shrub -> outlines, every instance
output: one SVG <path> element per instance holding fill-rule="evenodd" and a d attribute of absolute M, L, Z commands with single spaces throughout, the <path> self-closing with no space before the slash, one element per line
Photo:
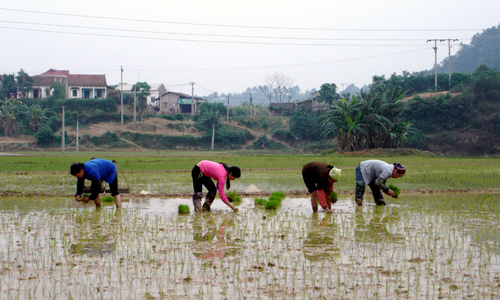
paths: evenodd
<path fill-rule="evenodd" d="M 254 149 L 258 150 L 262 149 L 262 145 L 264 144 L 264 149 L 273 150 L 285 150 L 289 149 L 289 148 L 282 144 L 269 139 L 264 135 L 263 135 L 257 139 L 252 145 L 252 149 Z"/>
<path fill-rule="evenodd" d="M 276 130 L 273 135 L 273 138 L 289 143 L 293 143 L 297 140 L 296 139 L 289 131 L 281 129 L 277 130 Z"/>
<path fill-rule="evenodd" d="M 37 138 L 37 143 L 41 146 L 49 146 L 53 143 L 57 141 L 57 137 L 54 135 L 52 130 L 50 126 L 44 123 L 34 136 Z"/>

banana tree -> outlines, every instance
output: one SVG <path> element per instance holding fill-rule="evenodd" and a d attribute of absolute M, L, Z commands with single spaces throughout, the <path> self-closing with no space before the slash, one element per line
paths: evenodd
<path fill-rule="evenodd" d="M 0 100 L 0 123 L 6 136 L 12 136 L 18 134 L 18 124 L 17 119 L 23 112 L 24 114 L 22 102 L 13 97 L 11 98 L 7 98 L 3 100 Z"/>

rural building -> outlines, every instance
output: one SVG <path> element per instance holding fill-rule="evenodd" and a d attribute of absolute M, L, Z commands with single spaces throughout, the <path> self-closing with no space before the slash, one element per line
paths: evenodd
<path fill-rule="evenodd" d="M 270 111 L 272 116 L 280 116 L 288 115 L 292 114 L 290 113 L 295 110 L 295 103 L 270 103 L 269 108 L 270 106 Z"/>
<path fill-rule="evenodd" d="M 313 93 L 311 93 L 310 99 L 300 102 L 297 103 L 297 107 L 302 105 L 306 105 L 305 106 L 313 111 L 324 110 L 328 107 L 327 106 L 324 102 L 320 102 L 316 99 L 319 97 L 320 93 L 321 92 L 317 91 Z"/>
<path fill-rule="evenodd" d="M 150 94 L 147 98 L 147 104 L 151 105 L 159 96 L 167 92 L 167 90 L 163 84 L 148 84 L 150 87 Z M 135 84 L 123 84 L 123 92 L 126 93 L 132 93 L 132 89 L 134 85 Z M 115 89 L 119 92 L 121 92 L 122 86 L 121 84 L 118 84 Z"/>
<path fill-rule="evenodd" d="M 90 99 L 105 98 L 107 97 L 108 87 L 106 83 L 106 78 L 104 74 L 95 75 L 85 74 L 72 74 L 67 70 L 59 70 L 51 69 L 46 72 L 39 75 L 32 76 L 33 82 L 31 91 L 28 95 L 28 98 L 43 99 L 49 97 L 52 92 L 51 86 L 55 83 L 62 83 L 65 88 L 65 98 L 68 99 L 73 98 Z"/>
<path fill-rule="evenodd" d="M 195 96 L 193 97 L 189 95 L 181 93 L 167 91 L 166 93 L 160 95 L 158 98 L 154 99 L 155 103 L 154 105 L 157 107 L 159 112 L 165 114 L 187 113 L 191 113 L 193 99 L 195 104 L 193 105 L 194 113 L 199 113 L 199 105 L 204 102 L 203 98 Z"/>

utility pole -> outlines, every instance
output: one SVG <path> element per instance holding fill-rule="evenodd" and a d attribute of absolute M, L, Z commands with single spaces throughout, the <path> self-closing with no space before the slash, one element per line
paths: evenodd
<path fill-rule="evenodd" d="M 448 58 L 449 76 L 449 90 L 451 90 L 451 41 L 458 41 L 458 39 L 447 39 L 448 41 Z"/>
<path fill-rule="evenodd" d="M 79 120 L 77 117 L 76 132 L 76 153 L 78 156 L 79 152 Z"/>
<path fill-rule="evenodd" d="M 121 124 L 123 127 L 124 123 L 124 119 L 123 112 L 124 114 L 123 105 L 123 68 L 121 65 Z"/>
<path fill-rule="evenodd" d="M 250 91 L 250 108 L 251 116 L 253 116 L 253 110 L 252 101 L 253 101 L 252 97 L 252 93 Z"/>
<path fill-rule="evenodd" d="M 62 106 L 62 129 L 61 133 L 62 137 L 61 143 L 62 141 L 62 152 L 65 153 L 65 108 L 66 107 Z"/>
<path fill-rule="evenodd" d="M 194 102 L 194 86 L 195 82 L 190 82 L 190 83 L 192 86 L 192 94 L 191 101 L 192 99 L 191 110 L 191 115 L 194 115 L 194 111 L 195 107 Z"/>
<path fill-rule="evenodd" d="M 229 102 L 230 94 L 228 94 L 227 97 L 227 123 L 229 123 Z"/>
<path fill-rule="evenodd" d="M 134 90 L 134 100 L 133 111 L 134 109 L 133 114 L 133 121 L 136 122 L 136 100 L 137 88 L 137 84 Z"/>
<path fill-rule="evenodd" d="M 435 46 L 433 47 L 435 54 L 435 61 L 434 65 L 435 77 L 435 92 L 437 92 L 437 43 L 438 39 L 430 39 L 426 41 L 428 42 L 433 41 L 435 42 Z M 441 38 L 440 42 L 445 40 L 443 40 Z"/>

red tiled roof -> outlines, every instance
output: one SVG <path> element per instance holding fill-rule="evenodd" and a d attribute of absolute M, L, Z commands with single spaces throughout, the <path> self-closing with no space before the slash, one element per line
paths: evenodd
<path fill-rule="evenodd" d="M 69 70 L 60 70 L 50 69 L 44 73 L 43 73 L 39 75 L 46 76 L 50 76 L 57 75 L 61 76 L 61 75 L 65 76 L 69 75 Z"/>
<path fill-rule="evenodd" d="M 45 76 L 35 75 L 37 76 L 32 76 L 33 81 L 32 86 L 36 87 L 41 86 L 50 86 L 56 82 L 61 82 L 61 78 L 60 77 L 52 76 Z"/>
<path fill-rule="evenodd" d="M 72 74 L 68 75 L 69 85 L 70 86 L 92 86 L 107 87 L 106 78 L 104 74 L 100 75 L 93 75 L 81 74 L 79 75 L 75 74 Z"/>

